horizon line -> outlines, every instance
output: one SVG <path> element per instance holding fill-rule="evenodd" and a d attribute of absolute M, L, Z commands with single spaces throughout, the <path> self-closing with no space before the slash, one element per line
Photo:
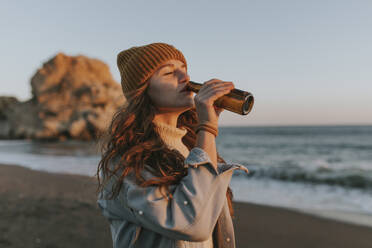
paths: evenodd
<path fill-rule="evenodd" d="M 255 125 L 219 125 L 219 127 L 372 127 L 372 123 L 368 124 L 265 124 L 259 125 L 261 124 Z"/>

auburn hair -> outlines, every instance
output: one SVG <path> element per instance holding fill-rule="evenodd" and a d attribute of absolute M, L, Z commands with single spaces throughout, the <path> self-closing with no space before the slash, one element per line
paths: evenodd
<path fill-rule="evenodd" d="M 96 176 L 98 180 L 97 194 L 103 190 L 106 181 L 110 180 L 113 175 L 119 176 L 112 187 L 109 199 L 117 196 L 127 175 L 133 171 L 138 185 L 144 187 L 153 186 L 157 186 L 165 192 L 164 196 L 172 198 L 172 193 L 169 189 L 170 185 L 178 184 L 183 177 L 187 175 L 188 171 L 184 164 L 185 157 L 180 152 L 175 149 L 169 149 L 156 131 L 153 121 L 156 112 L 156 108 L 147 93 L 149 83 L 144 82 L 139 88 L 128 95 L 126 103 L 115 112 L 107 130 L 99 135 L 98 142 L 99 148 L 101 152 L 101 159 L 98 165 Z M 178 118 L 177 127 L 184 127 L 187 131 L 186 135 L 182 138 L 182 142 L 190 150 L 196 145 L 196 135 L 195 131 L 198 120 L 195 108 L 182 112 Z M 226 192 L 230 214 L 233 218 L 234 213 L 232 201 L 233 195 L 231 188 L 229 186 Z M 141 175 L 142 170 L 147 170 L 145 164 L 151 168 L 151 172 L 154 177 L 149 180 L 145 180 Z M 217 161 L 221 163 L 226 163 L 224 159 L 217 153 Z M 112 163 L 113 158 L 120 158 L 117 163 Z M 104 177 L 100 178 L 100 171 Z"/>

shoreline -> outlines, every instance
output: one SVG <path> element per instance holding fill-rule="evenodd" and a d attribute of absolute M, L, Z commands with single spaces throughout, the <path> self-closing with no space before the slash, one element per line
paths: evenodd
<path fill-rule="evenodd" d="M 372 227 L 372 214 L 366 213 L 362 213 L 350 211 L 336 210 L 317 209 L 307 208 L 309 209 L 295 207 L 291 207 L 271 204 L 267 204 L 259 202 L 250 201 L 250 202 L 246 201 L 239 199 L 241 200 L 233 200 L 235 202 L 260 205 L 265 206 L 270 206 L 278 208 L 282 208 L 318 217 L 320 217 L 332 220 L 339 221 L 352 224 L 357 225 Z M 66 171 L 55 168 L 55 171 L 48 169 L 49 170 L 43 169 L 39 169 L 32 167 L 29 165 L 25 165 L 10 163 L 4 163 L 0 162 L 0 165 L 5 165 L 10 164 L 16 166 L 18 166 L 37 171 L 42 171 L 42 172 L 62 174 L 69 175 L 80 175 L 88 177 L 94 177 L 84 174 L 86 173 L 71 173 L 70 171 Z"/>
<path fill-rule="evenodd" d="M 288 208 L 291 210 L 306 214 L 308 214 L 314 216 L 331 220 L 338 221 L 342 223 L 345 223 L 372 228 L 372 215 L 370 214 L 365 214 L 350 212 L 338 210 L 339 211 L 333 210 L 320 210 L 306 209 Z"/>
<path fill-rule="evenodd" d="M 1 217 L 0 228 L 0 247 L 22 247 L 27 243 L 28 247 L 112 247 L 111 236 L 108 223 L 97 207 L 95 194 L 96 182 L 94 177 L 79 175 L 55 173 L 33 170 L 23 166 L 0 164 L 0 213 Z M 236 241 L 237 247 L 359 247 L 372 247 L 372 230 L 371 226 L 365 226 L 343 222 L 326 217 L 320 217 L 321 213 L 310 213 L 292 209 L 241 202 L 234 202 L 235 215 L 234 222 Z"/>

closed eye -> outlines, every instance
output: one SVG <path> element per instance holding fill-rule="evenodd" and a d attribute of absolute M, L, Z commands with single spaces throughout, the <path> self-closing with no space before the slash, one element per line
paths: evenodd
<path fill-rule="evenodd" d="M 162 74 L 164 75 L 168 75 L 171 74 L 175 72 L 175 70 L 172 71 L 167 73 Z M 184 65 L 182 65 L 181 68 L 186 68 L 186 66 Z M 186 72 L 186 69 L 185 70 Z"/>

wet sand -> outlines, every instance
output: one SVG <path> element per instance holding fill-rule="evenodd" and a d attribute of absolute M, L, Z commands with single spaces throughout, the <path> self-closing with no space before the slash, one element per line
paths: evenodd
<path fill-rule="evenodd" d="M 7 247 L 11 248 L 20 247 L 42 247 L 49 248 L 66 247 L 70 248 L 85 247 L 113 247 L 108 223 L 101 213 L 96 203 L 96 178 L 76 175 L 50 173 L 32 170 L 19 166 L 0 164 L 0 247 Z M 235 217 L 234 222 L 237 247 L 242 248 L 289 247 L 328 247 L 356 247 L 361 248 L 372 247 L 372 228 L 350 224 L 314 216 L 282 208 L 243 203 L 235 203 Z"/>

